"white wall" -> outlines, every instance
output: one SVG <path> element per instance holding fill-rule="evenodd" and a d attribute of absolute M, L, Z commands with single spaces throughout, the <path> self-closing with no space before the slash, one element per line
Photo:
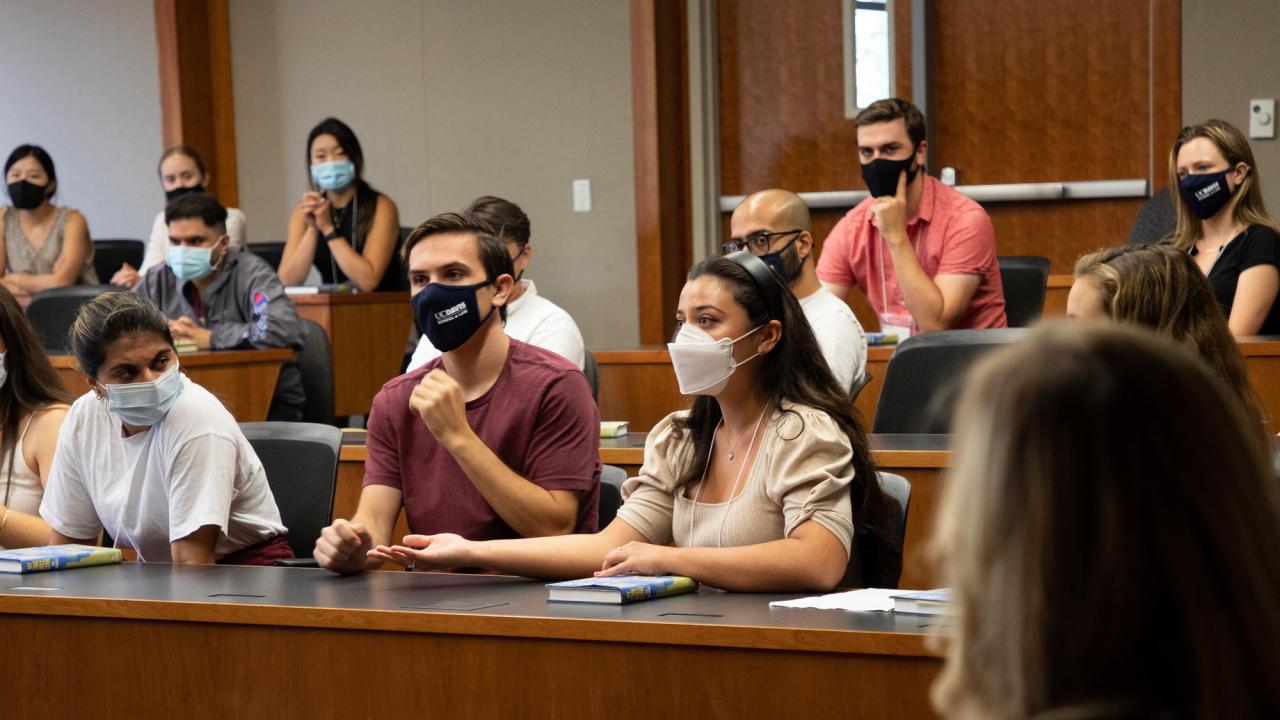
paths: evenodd
<path fill-rule="evenodd" d="M 289 213 L 306 187 L 305 140 L 309 128 L 328 114 L 350 123 L 361 140 L 366 160 L 366 179 L 398 202 L 402 225 L 415 225 L 438 211 L 460 210 L 474 197 L 491 193 L 519 203 L 532 220 L 534 257 L 528 275 L 537 281 L 540 292 L 567 309 L 576 319 L 590 348 L 633 345 L 638 339 L 629 12 L 627 0 L 542 0 L 536 2 L 389 0 L 349 3 L 333 0 L 232 0 L 230 8 L 240 198 L 256 241 L 284 240 Z M 570 182 L 577 177 L 592 180 L 593 212 L 582 214 L 572 212 Z"/>
<path fill-rule="evenodd" d="M 1220 118 L 1249 133 L 1249 100 L 1256 98 L 1280 99 L 1280 42 L 1276 39 L 1280 28 L 1280 2 L 1251 0 L 1185 0 L 1182 4 L 1182 109 L 1184 125 L 1195 124 L 1211 118 Z M 1280 218 L 1280 138 L 1274 139 L 1250 139 L 1267 207 L 1272 216 Z"/>
<path fill-rule="evenodd" d="M 0 8 L 0 163 L 17 144 L 41 144 L 52 156 L 59 179 L 55 203 L 83 211 L 93 237 L 148 237 L 154 214 L 162 208 L 164 199 L 155 170 L 163 146 L 154 14 L 152 0 L 4 0 Z"/>

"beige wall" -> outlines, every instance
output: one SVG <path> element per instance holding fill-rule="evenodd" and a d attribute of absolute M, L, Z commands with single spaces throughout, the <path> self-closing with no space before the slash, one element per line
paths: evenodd
<path fill-rule="evenodd" d="M 1214 117 L 1222 118 L 1248 134 L 1249 101 L 1254 98 L 1280 98 L 1280 3 L 1275 0 L 1184 0 L 1182 5 L 1183 79 L 1183 124 L 1192 124 Z M 1267 206 L 1272 215 L 1280 218 L 1280 139 L 1251 139 Z"/>
<path fill-rule="evenodd" d="M 89 3 L 66 0 L 6 0 L 0 3 L 0 63 L 4 79 L 0 87 L 0 163 L 21 143 L 41 144 L 51 155 L 59 178 L 55 204 L 77 208 L 86 216 L 92 237 L 148 237 L 154 215 L 163 208 L 164 197 L 155 170 L 162 147 L 162 140 L 155 28 L 152 3 L 138 0 L 103 0 Z M 0 204 L 8 204 L 8 198 L 0 188 Z"/>
<path fill-rule="evenodd" d="M 572 313 L 590 347 L 633 345 L 638 339 L 630 57 L 629 10 L 626 0 L 543 0 L 521 3 L 492 0 L 382 0 L 348 3 L 329 0 L 232 0 L 230 9 L 240 196 L 254 241 L 283 241 L 289 213 L 306 187 L 305 140 L 309 128 L 330 113 L 351 124 L 361 141 L 366 159 L 366 179 L 399 203 L 402 225 L 414 225 L 436 212 L 461 209 L 478 194 L 497 194 L 520 204 L 532 220 L 534 257 L 528 275 L 537 281 L 539 291 Z M 573 213 L 570 182 L 577 177 L 592 180 L 593 212 Z"/>

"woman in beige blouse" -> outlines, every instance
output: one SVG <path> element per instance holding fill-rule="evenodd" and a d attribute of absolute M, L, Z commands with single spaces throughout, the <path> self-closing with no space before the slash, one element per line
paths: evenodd
<path fill-rule="evenodd" d="M 625 502 L 614 521 L 597 534 L 476 542 L 453 535 L 408 535 L 399 546 L 368 549 L 369 557 L 422 568 L 484 567 L 541 578 L 573 578 L 599 574 L 688 575 L 708 585 L 735 591 L 825 591 L 837 585 L 847 570 L 855 531 L 877 533 L 888 501 L 878 487 L 865 433 L 827 366 L 797 300 L 760 260 L 745 252 L 697 263 L 682 291 L 676 319 L 682 328 L 670 350 L 682 393 L 698 396 L 691 410 L 672 413 L 649 432 L 642 471 L 623 486 Z M 335 524 L 317 544 L 316 555 L 335 553 L 343 533 L 356 533 L 358 528 Z"/>
<path fill-rule="evenodd" d="M 0 211 L 0 283 L 20 298 L 44 290 L 76 284 L 96 284 L 98 280 L 92 264 L 93 252 L 85 219 L 77 210 L 52 205 L 51 200 L 57 191 L 57 175 L 51 158 L 42 147 L 22 144 L 11 153 L 4 166 L 6 188 L 11 206 Z"/>

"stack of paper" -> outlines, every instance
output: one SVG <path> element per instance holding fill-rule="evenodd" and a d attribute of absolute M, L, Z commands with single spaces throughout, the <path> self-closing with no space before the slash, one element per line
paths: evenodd
<path fill-rule="evenodd" d="M 775 601 L 770 603 L 770 607 L 813 609 L 830 609 L 854 612 L 889 611 L 894 607 L 893 595 L 903 592 L 896 589 L 877 589 L 871 588 L 830 594 L 785 601 Z"/>

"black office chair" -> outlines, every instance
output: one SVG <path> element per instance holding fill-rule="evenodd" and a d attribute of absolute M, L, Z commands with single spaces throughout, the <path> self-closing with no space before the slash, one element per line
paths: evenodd
<path fill-rule="evenodd" d="M 583 372 L 590 386 L 593 398 L 598 404 L 599 392 L 599 371 L 597 362 L 592 352 L 589 350 L 584 349 L 584 363 Z"/>
<path fill-rule="evenodd" d="M 1042 316 L 1050 264 L 1047 258 L 1036 256 L 1003 256 L 997 258 L 1002 282 L 1009 327 L 1027 327 L 1038 321 Z"/>
<path fill-rule="evenodd" d="M 329 524 L 332 512 L 342 433 L 337 427 L 310 423 L 276 422 L 241 423 L 241 428 L 262 463 L 283 522 L 288 529 L 287 541 L 299 561 L 283 561 L 276 563 L 294 566 L 314 566 L 313 550 L 322 529 Z"/>
<path fill-rule="evenodd" d="M 274 269 L 278 271 L 282 257 L 285 244 L 284 242 L 273 242 L 269 243 L 247 243 L 244 247 L 248 250 L 264 260 Z"/>
<path fill-rule="evenodd" d="M 855 532 L 855 551 L 840 587 L 897 588 L 902 571 L 904 543 L 911 492 L 910 482 L 902 476 L 890 473 L 878 472 L 881 490 L 892 500 L 891 515 L 888 519 L 888 537 L 882 538 Z"/>
<path fill-rule="evenodd" d="M 295 356 L 302 379 L 304 395 L 303 418 L 305 422 L 334 425 L 335 421 L 334 377 L 330 342 L 324 330 L 316 321 L 306 318 L 300 318 L 302 327 L 302 347 Z"/>
<path fill-rule="evenodd" d="M 93 249 L 93 264 L 100 283 L 109 283 L 114 274 L 121 269 L 126 262 L 135 269 L 140 269 L 145 257 L 145 244 L 142 240 L 130 239 L 101 239 L 92 241 Z"/>
<path fill-rule="evenodd" d="M 120 288 L 109 285 L 77 285 L 46 290 L 34 294 L 26 312 L 46 351 L 51 354 L 66 354 L 69 348 L 67 335 L 78 314 L 81 307 L 97 296 L 106 292 L 119 291 Z"/>
<path fill-rule="evenodd" d="M 898 346 L 888 364 L 872 427 L 874 433 L 928 434 L 949 432 L 951 413 L 961 381 L 972 363 L 987 352 L 1026 337 L 1030 331 L 1025 329 L 996 329 L 992 330 L 956 330 L 932 332 L 910 337 Z"/>
<path fill-rule="evenodd" d="M 621 487 L 627 478 L 627 473 L 621 468 L 607 464 L 602 466 L 600 481 L 599 510 L 599 528 L 603 530 L 610 523 L 615 519 L 617 511 L 622 505 Z"/>

